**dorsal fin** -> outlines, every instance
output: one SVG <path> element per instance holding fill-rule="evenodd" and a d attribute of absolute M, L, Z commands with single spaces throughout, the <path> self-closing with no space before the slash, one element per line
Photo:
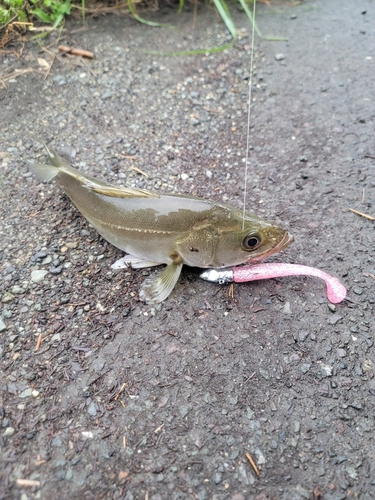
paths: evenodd
<path fill-rule="evenodd" d="M 43 143 L 48 155 L 51 165 L 37 164 L 31 164 L 30 168 L 39 179 L 46 181 L 50 180 L 61 171 L 72 176 L 77 180 L 82 183 L 82 186 L 92 191 L 106 196 L 120 198 L 160 198 L 160 194 L 146 190 L 121 186 L 112 185 L 94 178 L 88 177 L 69 165 L 67 161 L 56 153 L 52 148 Z"/>
<path fill-rule="evenodd" d="M 82 176 L 80 180 L 82 180 L 82 186 L 94 192 L 105 195 L 110 197 L 125 198 L 160 198 L 160 195 L 151 191 L 134 188 L 113 185 L 96 182 L 90 179 L 87 179 Z"/>

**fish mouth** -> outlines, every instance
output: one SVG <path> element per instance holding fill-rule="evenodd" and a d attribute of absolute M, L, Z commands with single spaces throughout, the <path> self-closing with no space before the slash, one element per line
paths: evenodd
<path fill-rule="evenodd" d="M 275 246 L 269 250 L 264 253 L 253 259 L 250 261 L 256 263 L 254 262 L 262 261 L 270 256 L 283 250 L 294 241 L 294 237 L 290 233 L 286 232 L 281 241 Z"/>
<path fill-rule="evenodd" d="M 274 249 L 273 250 L 277 252 L 282 250 L 285 248 L 294 241 L 294 236 L 287 232 L 284 236 L 280 243 L 274 247 Z"/>

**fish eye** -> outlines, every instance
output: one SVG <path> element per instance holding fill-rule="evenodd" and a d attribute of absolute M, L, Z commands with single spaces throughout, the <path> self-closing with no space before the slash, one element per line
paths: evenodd
<path fill-rule="evenodd" d="M 253 250 L 259 246 L 261 242 L 261 238 L 260 235 L 256 234 L 248 234 L 244 239 L 242 243 L 243 249 L 246 250 Z"/>

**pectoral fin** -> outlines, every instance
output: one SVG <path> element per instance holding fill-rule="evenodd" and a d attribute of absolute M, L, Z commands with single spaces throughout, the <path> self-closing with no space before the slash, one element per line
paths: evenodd
<path fill-rule="evenodd" d="M 122 269 L 130 267 L 134 269 L 138 269 L 156 266 L 163 263 L 146 260 L 129 254 L 123 257 L 115 262 L 111 266 L 112 269 Z"/>
<path fill-rule="evenodd" d="M 160 303 L 168 297 L 174 288 L 177 282 L 181 272 L 182 264 L 172 264 L 167 265 L 165 269 L 164 269 L 154 277 L 146 279 L 140 291 L 140 298 L 149 304 Z"/>

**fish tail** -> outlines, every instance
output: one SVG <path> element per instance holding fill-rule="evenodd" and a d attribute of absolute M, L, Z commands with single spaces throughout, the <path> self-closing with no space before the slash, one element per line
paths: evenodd
<path fill-rule="evenodd" d="M 36 163 L 29 163 L 29 167 L 32 172 L 40 181 L 47 182 L 51 180 L 61 171 L 63 171 L 67 173 L 73 171 L 72 167 L 50 147 L 44 144 L 48 157 L 50 164 Z"/>
<path fill-rule="evenodd" d="M 41 181 L 43 182 L 47 182 L 53 179 L 59 172 L 59 168 L 58 168 L 54 166 L 41 163 L 33 163 L 29 162 L 29 168 L 34 175 Z"/>

